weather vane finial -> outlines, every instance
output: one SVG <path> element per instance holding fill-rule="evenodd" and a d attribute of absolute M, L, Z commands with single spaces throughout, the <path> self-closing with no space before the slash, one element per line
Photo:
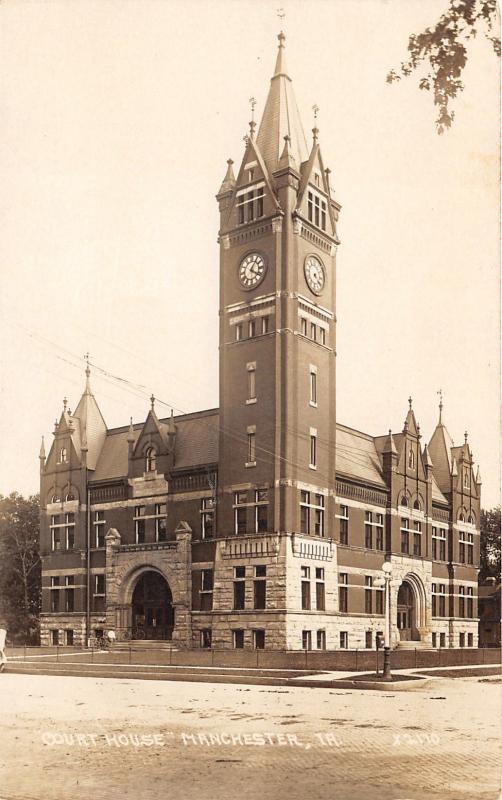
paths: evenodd
<path fill-rule="evenodd" d="M 86 368 L 85 373 L 86 371 L 86 376 L 89 377 L 90 375 L 90 353 L 87 351 L 84 357 L 86 364 Z"/>
<path fill-rule="evenodd" d="M 249 122 L 250 130 L 250 134 L 251 138 L 253 138 L 255 129 L 256 127 L 256 123 L 254 119 L 254 110 L 257 102 L 255 98 L 253 97 L 249 98 L 249 100 L 251 108 L 251 121 Z"/>
<path fill-rule="evenodd" d="M 319 107 L 316 103 L 312 107 L 312 109 L 314 113 L 314 126 L 312 130 L 313 134 L 314 143 L 316 143 L 318 138 L 319 130 L 317 126 L 317 119 L 319 111 Z"/>
<path fill-rule="evenodd" d="M 443 399 L 443 393 L 441 388 L 440 388 L 437 393 L 439 397 L 440 402 L 439 403 L 439 422 L 441 425 L 442 421 Z"/>
<path fill-rule="evenodd" d="M 282 7 L 277 9 L 277 15 L 280 19 L 281 21 L 281 25 L 283 25 L 284 17 L 285 19 L 286 14 L 283 8 Z"/>

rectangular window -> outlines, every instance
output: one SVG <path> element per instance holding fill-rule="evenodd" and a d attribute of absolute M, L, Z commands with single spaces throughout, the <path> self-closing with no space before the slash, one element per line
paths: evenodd
<path fill-rule="evenodd" d="M 267 334 L 269 331 L 269 318 L 268 316 L 264 316 L 263 318 L 262 316 L 262 326 L 261 330 L 262 334 Z"/>
<path fill-rule="evenodd" d="M 473 633 L 468 633 L 468 647 L 473 647 L 474 643 Z"/>
<path fill-rule="evenodd" d="M 317 430 L 310 428 L 310 468 L 317 468 Z"/>
<path fill-rule="evenodd" d="M 325 583 L 323 582 L 316 581 L 316 609 L 319 611 L 325 611 Z"/>
<path fill-rule="evenodd" d="M 200 610 L 205 611 L 210 611 L 213 607 L 213 569 L 204 569 L 201 573 L 200 607 Z"/>
<path fill-rule="evenodd" d="M 432 635 L 432 647 L 435 648 L 437 647 L 437 633 L 433 632 Z"/>
<path fill-rule="evenodd" d="M 240 342 L 243 338 L 243 325 L 240 323 L 235 325 L 235 340 Z"/>
<path fill-rule="evenodd" d="M 405 518 L 401 518 L 401 552 L 407 554 L 409 553 L 409 520 Z"/>
<path fill-rule="evenodd" d="M 340 648 L 343 649 L 348 649 L 348 632 L 346 631 L 341 631 L 340 634 Z"/>
<path fill-rule="evenodd" d="M 342 613 L 348 613 L 348 573 L 340 573 L 339 578 L 339 611 Z"/>
<path fill-rule="evenodd" d="M 302 489 L 300 496 L 300 502 L 301 532 L 305 534 L 310 534 L 310 492 L 304 491 Z"/>
<path fill-rule="evenodd" d="M 384 536 L 383 519 L 383 515 L 377 512 L 376 517 L 375 527 L 376 535 L 376 549 L 382 551 L 383 551 L 384 547 Z"/>
<path fill-rule="evenodd" d="M 212 539 L 214 535 L 214 499 L 211 497 L 207 497 L 201 499 L 201 534 L 203 539 Z"/>
<path fill-rule="evenodd" d="M 94 513 L 94 542 L 96 548 L 101 548 L 105 547 L 105 514 L 104 510 L 96 510 Z"/>
<path fill-rule="evenodd" d="M 70 613 L 74 611 L 74 588 L 65 588 L 65 611 Z M 70 586 L 68 583 L 65 585 Z M 73 576 L 71 576 L 71 577 L 73 581 Z"/>
<path fill-rule="evenodd" d="M 314 517 L 314 534 L 323 538 L 324 534 L 324 496 L 320 494 L 315 494 Z"/>
<path fill-rule="evenodd" d="M 254 430 L 248 430 L 247 435 L 247 465 L 256 464 L 256 434 Z"/>
<path fill-rule="evenodd" d="M 317 339 L 317 328 L 315 324 L 311 322 L 310 329 L 310 338 L 315 342 Z"/>
<path fill-rule="evenodd" d="M 205 649 L 210 649 L 212 646 L 212 633 L 211 629 L 202 629 L 201 632 L 201 647 Z"/>
<path fill-rule="evenodd" d="M 414 527 L 413 550 L 413 554 L 416 556 L 421 556 L 422 549 L 421 538 L 422 531 L 420 522 L 414 522 Z"/>
<path fill-rule="evenodd" d="M 345 545 L 348 544 L 349 522 L 349 508 L 345 505 L 340 505 L 340 543 Z"/>
<path fill-rule="evenodd" d="M 440 583 L 439 588 L 439 616 L 443 617 L 446 616 L 446 604 L 445 585 Z"/>
<path fill-rule="evenodd" d="M 93 611 L 98 612 L 103 612 L 105 608 L 106 583 L 105 574 L 102 573 L 93 575 L 93 599 L 92 603 Z"/>
<path fill-rule="evenodd" d="M 383 590 L 379 590 L 375 592 L 376 610 L 376 614 L 382 615 L 384 612 L 384 594 Z"/>
<path fill-rule="evenodd" d="M 432 593 L 431 598 L 432 604 L 432 608 L 431 610 L 432 616 L 437 616 L 437 584 L 433 583 L 432 584 Z"/>
<path fill-rule="evenodd" d="M 432 560 L 446 561 L 446 529 L 439 529 L 436 527 L 432 527 Z"/>
<path fill-rule="evenodd" d="M 65 531 L 66 549 L 70 550 L 74 548 L 75 528 L 75 517 L 74 513 L 66 513 L 65 516 Z"/>
<path fill-rule="evenodd" d="M 245 606 L 245 580 L 234 580 L 234 601 L 233 606 L 235 610 L 244 610 Z"/>
<path fill-rule="evenodd" d="M 323 629 L 319 629 L 321 630 L 317 630 L 317 649 L 320 650 L 325 650 L 326 648 L 326 631 Z"/>
<path fill-rule="evenodd" d="M 473 587 L 467 587 L 467 614 L 468 618 L 474 618 L 474 606 Z"/>
<path fill-rule="evenodd" d="M 443 631 L 443 633 L 440 633 L 440 641 L 439 643 L 441 648 L 444 648 L 446 645 L 446 635 Z"/>
<path fill-rule="evenodd" d="M 253 318 L 252 320 L 249 320 L 248 329 L 248 338 L 252 338 L 256 336 L 256 322 Z"/>
<path fill-rule="evenodd" d="M 254 569 L 255 580 L 254 581 L 254 609 L 262 609 L 266 608 L 266 581 L 267 569 L 266 565 L 256 565 Z"/>
<path fill-rule="evenodd" d="M 310 404 L 316 406 L 317 404 L 317 368 L 310 366 Z"/>
<path fill-rule="evenodd" d="M 59 612 L 59 601 L 60 593 L 59 589 L 55 589 L 57 590 L 51 590 L 50 594 L 51 602 L 51 611 L 54 612 Z"/>
<path fill-rule="evenodd" d="M 372 649 L 373 644 L 372 639 L 372 631 L 370 630 L 365 632 L 365 648 L 368 649 Z"/>
<path fill-rule="evenodd" d="M 268 529 L 268 489 L 259 489 L 255 491 L 255 533 L 265 533 Z"/>
<path fill-rule="evenodd" d="M 465 632 L 461 632 L 459 635 L 459 646 L 460 648 L 464 648 L 465 646 Z"/>
<path fill-rule="evenodd" d="M 309 630 L 303 630 L 302 633 L 302 648 L 305 650 L 311 650 L 312 648 L 312 644 L 311 631 Z"/>
<path fill-rule="evenodd" d="M 307 336 L 307 319 L 303 317 L 301 317 L 300 322 L 301 330 L 301 334 L 305 336 Z"/>
<path fill-rule="evenodd" d="M 65 632 L 65 644 L 68 646 L 73 646 L 74 642 L 74 631 L 71 629 L 67 629 Z"/>
<path fill-rule="evenodd" d="M 373 540 L 372 529 L 372 512 L 366 510 L 365 515 L 365 547 L 368 549 L 372 549 Z"/>
<path fill-rule="evenodd" d="M 245 505 L 247 498 L 246 492 L 236 492 L 234 495 L 234 531 L 236 535 L 245 534 L 247 529 L 247 506 Z"/>
<path fill-rule="evenodd" d="M 134 518 L 135 526 L 135 539 L 137 544 L 145 543 L 145 538 L 146 522 L 144 518 L 146 511 L 146 506 L 136 506 L 135 509 L 135 514 Z"/>
<path fill-rule="evenodd" d="M 326 345 L 326 329 L 320 326 L 319 329 L 319 340 L 322 345 Z"/>
<path fill-rule="evenodd" d="M 237 197 L 237 212 L 238 224 L 243 224 L 246 222 L 250 222 L 263 216 L 264 212 L 264 185 L 256 184 L 255 186 L 239 193 Z"/>
<path fill-rule="evenodd" d="M 248 400 L 256 400 L 256 365 L 253 363 L 247 365 L 247 380 L 248 384 L 247 389 L 248 390 L 247 397 Z"/>
<path fill-rule="evenodd" d="M 51 522 L 50 526 L 51 536 L 51 546 L 53 551 L 65 549 L 69 550 L 74 548 L 75 538 L 75 513 L 67 513 L 63 515 L 61 514 L 51 516 Z"/>
<path fill-rule="evenodd" d="M 59 630 L 55 629 L 50 630 L 51 636 L 51 644 L 56 647 L 59 643 Z"/>
<path fill-rule="evenodd" d="M 259 649 L 265 649 L 265 629 L 257 629 L 253 631 L 253 639 L 254 649 L 258 650 Z"/>
<path fill-rule="evenodd" d="M 167 506 L 165 503 L 155 504 L 155 526 L 156 542 L 163 542 L 167 540 Z"/>
<path fill-rule="evenodd" d="M 238 630 L 233 630 L 233 647 L 236 649 L 244 649 L 244 630 L 240 629 L 236 629 Z"/>
<path fill-rule="evenodd" d="M 365 576 L 365 613 L 371 614 L 373 610 L 372 597 L 373 593 L 372 588 L 372 576 Z"/>
<path fill-rule="evenodd" d="M 463 618 L 464 616 L 465 618 L 465 587 L 463 586 L 459 586 L 459 616 Z"/>
<path fill-rule="evenodd" d="M 310 580 L 302 580 L 301 585 L 301 596 L 302 610 L 311 610 L 311 601 Z"/>

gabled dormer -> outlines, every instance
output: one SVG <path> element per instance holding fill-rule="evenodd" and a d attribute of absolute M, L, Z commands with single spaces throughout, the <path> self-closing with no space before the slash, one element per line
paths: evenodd
<path fill-rule="evenodd" d="M 246 148 L 236 180 L 234 177 L 232 165 L 228 162 L 228 168 L 221 188 L 217 197 L 220 205 L 221 219 L 220 234 L 239 228 L 244 228 L 279 212 L 280 208 L 271 178 L 257 144 L 253 136 L 253 128 L 246 138 Z"/>
<path fill-rule="evenodd" d="M 330 181 L 331 171 L 325 167 L 318 139 L 318 130 L 315 126 L 313 130 L 313 144 L 308 161 L 303 164 L 301 170 L 301 180 L 295 216 L 332 238 L 338 245 L 337 222 L 341 206 L 333 199 Z"/>
<path fill-rule="evenodd" d="M 129 456 L 129 477 L 134 478 L 144 477 L 146 478 L 169 474 L 175 463 L 175 450 L 176 428 L 172 414 L 168 423 L 159 421 L 154 408 L 155 399 L 152 395 L 150 409 L 142 429 L 136 441 L 131 437 Z"/>

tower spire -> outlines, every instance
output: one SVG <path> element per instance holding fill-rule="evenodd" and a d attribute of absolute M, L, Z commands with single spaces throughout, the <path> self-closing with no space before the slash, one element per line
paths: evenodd
<path fill-rule="evenodd" d="M 282 154 L 284 138 L 287 134 L 290 138 L 290 151 L 298 166 L 308 160 L 309 151 L 295 98 L 291 79 L 287 70 L 285 56 L 285 35 L 282 30 L 278 35 L 279 44 L 274 73 L 272 77 L 268 95 L 263 112 L 256 142 L 270 174 L 276 171 Z"/>

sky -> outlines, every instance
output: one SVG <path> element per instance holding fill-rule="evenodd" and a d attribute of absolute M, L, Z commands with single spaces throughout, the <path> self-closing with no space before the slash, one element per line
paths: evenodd
<path fill-rule="evenodd" d="M 15 2 L 0 5 L 0 170 L 0 285 L 0 493 L 37 491 L 39 442 L 44 434 L 48 450 L 65 395 L 74 410 L 84 386 L 84 353 L 90 352 L 93 390 L 109 427 L 145 420 L 153 391 L 159 416 L 218 406 L 218 212 L 215 198 L 230 157 L 239 165 L 250 118 L 249 98 L 256 97 L 258 119 L 263 109 L 275 61 L 279 21 L 276 2 L 233 0 Z M 499 63 L 482 35 L 471 43 L 453 129 L 438 137 L 431 95 L 418 89 L 418 76 L 388 86 L 385 75 L 405 58 L 408 35 L 434 23 L 447 4 L 441 0 L 295 0 L 284 5 L 287 61 L 308 140 L 317 103 L 322 153 L 342 208 L 339 225 L 337 327 L 337 420 L 373 435 L 402 430 L 410 395 L 426 443 L 438 420 L 438 389 L 443 390 L 445 423 L 457 445 L 466 431 L 483 479 L 482 500 L 486 508 L 499 503 Z"/>

